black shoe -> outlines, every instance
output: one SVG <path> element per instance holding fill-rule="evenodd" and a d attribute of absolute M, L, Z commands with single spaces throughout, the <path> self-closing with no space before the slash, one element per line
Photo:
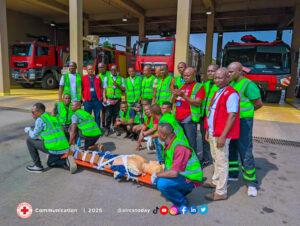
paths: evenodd
<path fill-rule="evenodd" d="M 123 138 L 129 138 L 130 139 L 131 138 L 133 134 L 129 132 L 127 132 L 125 137 Z"/>
<path fill-rule="evenodd" d="M 120 131 L 116 131 L 116 136 L 121 136 L 121 132 Z"/>
<path fill-rule="evenodd" d="M 136 134 L 133 134 L 132 138 L 130 139 L 133 141 L 138 141 L 138 137 L 140 137 Z"/>
<path fill-rule="evenodd" d="M 25 167 L 27 168 L 25 169 L 29 172 L 32 172 L 39 173 L 43 172 L 44 169 L 43 166 L 29 165 Z"/>
<path fill-rule="evenodd" d="M 109 136 L 109 129 L 106 129 L 105 133 L 104 134 L 105 136 Z"/>

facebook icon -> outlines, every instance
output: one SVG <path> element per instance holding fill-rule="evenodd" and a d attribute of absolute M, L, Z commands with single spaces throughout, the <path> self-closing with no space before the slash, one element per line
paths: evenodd
<path fill-rule="evenodd" d="M 183 205 L 183 207 L 182 205 L 179 209 L 180 213 L 184 215 L 185 214 L 188 212 L 188 208 L 187 207 Z"/>
<path fill-rule="evenodd" d="M 198 208 L 195 206 L 190 206 L 189 211 L 191 214 L 196 214 L 198 212 Z"/>

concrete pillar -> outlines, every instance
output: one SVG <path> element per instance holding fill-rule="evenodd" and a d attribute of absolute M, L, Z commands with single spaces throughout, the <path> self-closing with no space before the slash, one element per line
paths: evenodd
<path fill-rule="evenodd" d="M 289 88 L 288 86 L 287 94 L 287 98 L 293 98 L 295 97 L 294 93 L 296 84 L 297 73 L 298 61 L 295 61 L 295 53 L 298 57 L 299 56 L 300 42 L 300 0 L 297 0 L 296 3 L 294 18 L 293 31 L 292 37 L 291 52 L 292 50 L 291 59 L 291 82 Z"/>
<path fill-rule="evenodd" d="M 10 94 L 10 86 L 9 65 L 9 61 L 8 46 L 7 27 L 6 6 L 6 0 L 0 0 L 0 96 Z"/>
<path fill-rule="evenodd" d="M 222 49 L 223 36 L 223 32 L 219 32 L 218 35 L 217 49 L 217 53 L 216 56 L 217 56 L 216 60 L 216 64 L 220 65 L 221 61 Z"/>
<path fill-rule="evenodd" d="M 212 63 L 212 59 L 213 43 L 214 24 L 214 13 L 207 15 L 207 26 L 206 41 L 205 58 L 205 66 L 204 71 L 206 71 L 209 64 L 210 65 Z M 208 74 L 204 73 L 204 81 L 208 80 L 207 79 L 207 75 Z"/>
<path fill-rule="evenodd" d="M 126 36 L 126 45 L 127 47 L 131 47 L 131 36 Z M 126 49 L 126 51 L 129 51 L 129 49 Z"/>
<path fill-rule="evenodd" d="M 69 0 L 69 12 L 70 10 L 69 16 L 70 36 L 70 60 L 76 62 L 78 67 L 78 73 L 82 74 L 83 52 L 83 43 L 82 39 L 83 33 L 83 29 L 82 25 L 83 23 L 82 18 L 83 14 L 82 7 L 82 0 Z"/>
<path fill-rule="evenodd" d="M 89 20 L 88 19 L 84 19 L 83 22 L 83 36 L 85 37 L 89 35 Z M 84 41 L 84 47 L 88 47 L 88 42 Z"/>
<path fill-rule="evenodd" d="M 192 0 L 178 0 L 177 3 L 177 16 L 176 35 L 175 54 L 174 75 L 177 76 L 179 75 L 177 68 L 178 63 L 182 61 L 184 62 L 188 62 L 188 52 L 189 42 L 190 30 L 191 10 Z"/>
<path fill-rule="evenodd" d="M 145 37 L 145 16 L 140 16 L 139 19 L 139 39 L 141 39 Z"/>

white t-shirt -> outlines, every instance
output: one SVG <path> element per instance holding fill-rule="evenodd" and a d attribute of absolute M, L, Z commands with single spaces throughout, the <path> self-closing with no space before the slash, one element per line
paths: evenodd
<path fill-rule="evenodd" d="M 72 97 L 71 101 L 76 100 L 76 74 L 71 74 L 69 73 L 70 88 L 71 94 L 71 99 Z M 65 84 L 64 80 L 64 76 L 61 76 L 60 84 L 58 84 L 64 86 Z"/>

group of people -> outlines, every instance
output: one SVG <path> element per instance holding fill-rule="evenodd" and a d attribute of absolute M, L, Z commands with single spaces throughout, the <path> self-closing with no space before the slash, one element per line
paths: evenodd
<path fill-rule="evenodd" d="M 215 64 L 209 65 L 207 69 L 208 81 L 201 83 L 196 81 L 195 70 L 181 61 L 177 66 L 180 76 L 174 77 L 168 73 L 168 65 L 163 65 L 156 68 L 154 76 L 151 72 L 151 65 L 145 65 L 143 69 L 144 76 L 137 76 L 133 67 L 128 68 L 128 77 L 124 79 L 120 76 L 116 65 L 112 65 L 109 72 L 102 61 L 98 66 L 99 74 L 95 75 L 93 65 L 87 65 L 87 75 L 82 76 L 76 72 L 77 66 L 75 62 L 70 62 L 69 72 L 61 77 L 59 91 L 59 103 L 55 104 L 51 114 L 45 113 L 45 106 L 41 103 L 34 104 L 32 111 L 33 117 L 36 121 L 34 130 L 26 126 L 25 132 L 29 132 L 27 145 L 34 164 L 26 167 L 27 171 L 38 172 L 43 172 L 43 167 L 39 158 L 38 149 L 49 154 L 47 163 L 49 167 L 60 166 L 70 169 L 71 173 L 76 172 L 76 165 L 72 156 L 62 158 L 72 144 L 76 144 L 78 137 L 85 141 L 84 150 L 92 150 L 103 151 L 103 145 L 96 143 L 104 130 L 104 136 L 108 136 L 114 131 L 118 137 L 123 130 L 127 133 L 125 137 L 137 141 L 136 150 L 140 151 L 143 141 L 147 140 L 147 145 L 155 147 L 158 162 L 164 166 L 164 171 L 152 174 L 151 183 L 159 189 L 166 198 L 173 202 L 175 206 L 187 205 L 186 195 L 191 192 L 193 188 L 200 186 L 202 181 L 202 168 L 213 163 L 214 171 L 213 178 L 202 186 L 216 190 L 204 197 L 210 200 L 222 200 L 227 199 L 227 180 L 238 181 L 240 169 L 240 159 L 243 177 L 247 184 L 249 196 L 256 196 L 258 184 L 256 179 L 255 164 L 252 149 L 252 135 L 254 111 L 262 107 L 262 103 L 259 89 L 253 82 L 243 76 L 243 66 L 238 62 L 233 62 L 226 68 L 220 68 Z M 197 143 L 197 129 L 199 123 L 200 127 L 202 146 Z M 83 101 L 84 110 L 80 108 Z M 40 134 L 42 139 L 38 139 Z"/>

